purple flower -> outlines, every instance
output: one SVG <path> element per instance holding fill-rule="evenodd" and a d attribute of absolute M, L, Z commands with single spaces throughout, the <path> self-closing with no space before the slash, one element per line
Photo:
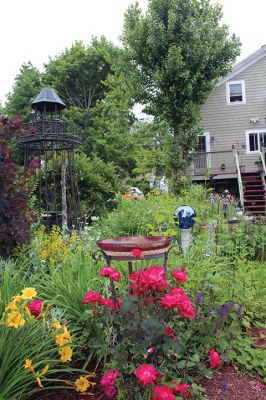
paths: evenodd
<path fill-rule="evenodd" d="M 229 386 L 227 382 L 225 381 L 224 380 L 221 384 L 221 395 L 220 400 L 225 400 L 225 396 Z"/>
<path fill-rule="evenodd" d="M 205 292 L 201 291 L 197 293 L 195 300 L 196 311 L 197 311 L 204 297 L 204 293 Z"/>
<path fill-rule="evenodd" d="M 216 313 L 218 317 L 226 317 L 231 311 L 234 305 L 234 302 L 227 302 L 222 306 L 220 306 L 216 308 Z"/>
<path fill-rule="evenodd" d="M 228 314 L 229 313 L 230 313 L 234 305 L 234 302 L 230 301 L 231 302 L 226 302 L 224 306 Z"/>
<path fill-rule="evenodd" d="M 197 321 L 202 321 L 203 319 L 203 315 L 200 314 L 197 319 L 199 320 Z"/>

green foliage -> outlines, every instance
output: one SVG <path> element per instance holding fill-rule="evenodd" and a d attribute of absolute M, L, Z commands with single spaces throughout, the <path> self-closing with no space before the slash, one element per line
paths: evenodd
<path fill-rule="evenodd" d="M 6 113 L 11 117 L 18 114 L 22 117 L 24 122 L 30 122 L 32 117 L 31 112 L 31 104 L 34 99 L 40 91 L 42 85 L 41 82 L 42 76 L 38 69 L 33 66 L 31 62 L 22 65 L 19 73 L 16 77 L 11 93 L 8 94 L 7 101 L 5 108 Z"/>
<path fill-rule="evenodd" d="M 141 84 L 139 98 L 146 107 L 148 113 L 156 116 L 167 123 L 169 132 L 167 151 L 168 155 L 167 162 L 168 169 L 173 173 L 172 179 L 176 179 L 178 170 L 188 166 L 191 160 L 191 152 L 195 145 L 196 136 L 199 130 L 198 124 L 200 108 L 213 88 L 217 79 L 227 74 L 239 53 L 239 41 L 234 35 L 230 38 L 228 27 L 220 23 L 222 17 L 221 6 L 217 5 L 211 5 L 209 0 L 171 0 L 166 2 L 162 0 L 150 0 L 147 12 L 143 15 L 137 3 L 129 7 L 125 16 L 123 39 L 132 59 L 138 70 Z"/>
<path fill-rule="evenodd" d="M 97 101 L 102 99 L 106 90 L 104 83 L 106 78 L 111 71 L 110 59 L 116 55 L 116 48 L 103 37 L 99 39 L 94 38 L 89 46 L 85 46 L 82 42 L 75 42 L 70 49 L 67 49 L 56 57 L 50 60 L 45 66 L 45 71 L 43 79 L 44 83 L 53 87 L 57 90 L 60 97 L 66 102 L 68 109 L 65 116 L 72 121 L 82 125 L 86 128 L 88 125 L 90 117 L 90 109 L 95 106 Z"/>
<path fill-rule="evenodd" d="M 112 61 L 112 69 L 113 73 L 108 76 L 105 82 L 106 93 L 103 99 L 97 103 L 92 113 L 91 124 L 85 144 L 86 149 L 92 146 L 92 150 L 106 162 L 115 162 L 120 168 L 120 174 L 125 176 L 132 173 L 135 163 L 134 156 L 137 150 L 135 138 L 130 131 L 134 118 L 132 111 L 129 110 L 133 105 L 133 95 L 136 85 L 135 71 L 129 63 L 127 56 L 121 49 Z"/>
<path fill-rule="evenodd" d="M 113 209 L 117 204 L 117 197 L 119 192 L 123 190 L 123 186 L 118 177 L 117 167 L 112 162 L 106 163 L 101 159 L 96 156 L 90 158 L 80 151 L 79 153 L 76 153 L 76 167 L 79 186 L 81 209 L 81 214 L 89 217 L 93 215 L 102 215 Z"/>

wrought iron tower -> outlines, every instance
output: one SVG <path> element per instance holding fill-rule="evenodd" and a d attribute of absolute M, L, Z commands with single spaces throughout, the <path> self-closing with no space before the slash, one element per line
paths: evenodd
<path fill-rule="evenodd" d="M 34 112 L 34 121 L 23 126 L 23 134 L 18 138 L 17 143 L 20 148 L 24 150 L 24 163 L 25 173 L 32 173 L 36 178 L 35 186 L 39 213 L 48 228 L 55 224 L 62 225 L 63 232 L 73 226 L 77 227 L 79 214 L 79 199 L 74 154 L 74 149 L 82 143 L 82 128 L 72 123 L 68 123 L 62 120 L 62 114 L 63 110 L 66 106 L 53 88 L 43 88 L 32 104 Z"/>

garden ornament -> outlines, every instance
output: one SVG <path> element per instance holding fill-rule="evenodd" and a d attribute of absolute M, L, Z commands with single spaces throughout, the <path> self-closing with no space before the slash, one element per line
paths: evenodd
<path fill-rule="evenodd" d="M 194 209 L 189 206 L 184 205 L 179 207 L 178 207 L 175 214 L 173 215 L 177 218 L 175 220 L 177 221 L 178 219 L 179 223 L 179 227 L 182 229 L 188 229 L 192 228 L 195 223 L 194 219 L 192 218 L 196 217 L 196 213 Z"/>
<path fill-rule="evenodd" d="M 195 223 L 196 222 L 192 219 L 196 216 L 196 213 L 194 209 L 188 206 L 184 205 L 177 208 L 176 213 L 174 214 L 176 222 L 178 221 L 181 232 L 181 245 L 183 253 L 187 253 L 186 252 L 192 239 L 191 229 Z"/>

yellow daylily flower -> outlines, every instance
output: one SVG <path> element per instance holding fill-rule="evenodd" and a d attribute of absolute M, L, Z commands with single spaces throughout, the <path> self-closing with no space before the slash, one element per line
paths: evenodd
<path fill-rule="evenodd" d="M 87 391 L 87 390 L 91 385 L 91 383 L 86 377 L 82 376 L 76 380 L 74 384 L 76 388 L 76 391 L 79 392 L 83 393 Z"/>
<path fill-rule="evenodd" d="M 49 365 L 46 365 L 43 369 L 41 373 L 38 375 L 43 376 L 48 372 L 49 368 Z"/>
<path fill-rule="evenodd" d="M 21 295 L 17 294 L 19 295 L 15 295 L 12 299 L 13 302 L 16 303 L 20 303 L 22 299 Z"/>
<path fill-rule="evenodd" d="M 37 293 L 35 289 L 35 288 L 30 287 L 28 288 L 24 288 L 26 289 L 22 290 L 22 294 L 21 298 L 24 300 L 31 299 L 37 295 Z"/>
<path fill-rule="evenodd" d="M 39 387 L 43 388 L 43 385 L 42 384 L 39 376 L 37 376 L 36 379 L 37 383 Z"/>
<path fill-rule="evenodd" d="M 32 373 L 34 373 L 34 370 L 32 366 L 32 360 L 28 359 L 26 359 L 24 366 L 25 369 L 27 369 Z"/>
<path fill-rule="evenodd" d="M 18 308 L 13 300 L 12 302 L 11 302 L 6 306 L 5 311 L 9 310 L 13 310 L 17 311 L 18 309 Z"/>
<path fill-rule="evenodd" d="M 71 348 L 69 347 L 64 347 L 66 348 L 62 348 L 59 352 L 59 353 L 61 356 L 61 361 L 63 362 L 67 362 L 72 360 L 72 356 L 73 352 Z"/>
<path fill-rule="evenodd" d="M 55 340 L 56 344 L 61 347 L 62 346 L 64 346 L 66 344 L 71 343 L 71 336 L 69 332 L 68 332 L 66 327 L 64 327 L 64 332 L 62 334 L 56 335 Z"/>
<path fill-rule="evenodd" d="M 52 325 L 52 328 L 56 330 L 58 330 L 62 328 L 62 326 L 60 322 L 56 320 L 55 320 Z"/>
<path fill-rule="evenodd" d="M 17 328 L 24 325 L 26 321 L 25 320 L 20 313 L 21 312 L 15 311 L 12 312 L 7 314 L 7 323 L 6 323 L 8 327 L 13 327 Z"/>

